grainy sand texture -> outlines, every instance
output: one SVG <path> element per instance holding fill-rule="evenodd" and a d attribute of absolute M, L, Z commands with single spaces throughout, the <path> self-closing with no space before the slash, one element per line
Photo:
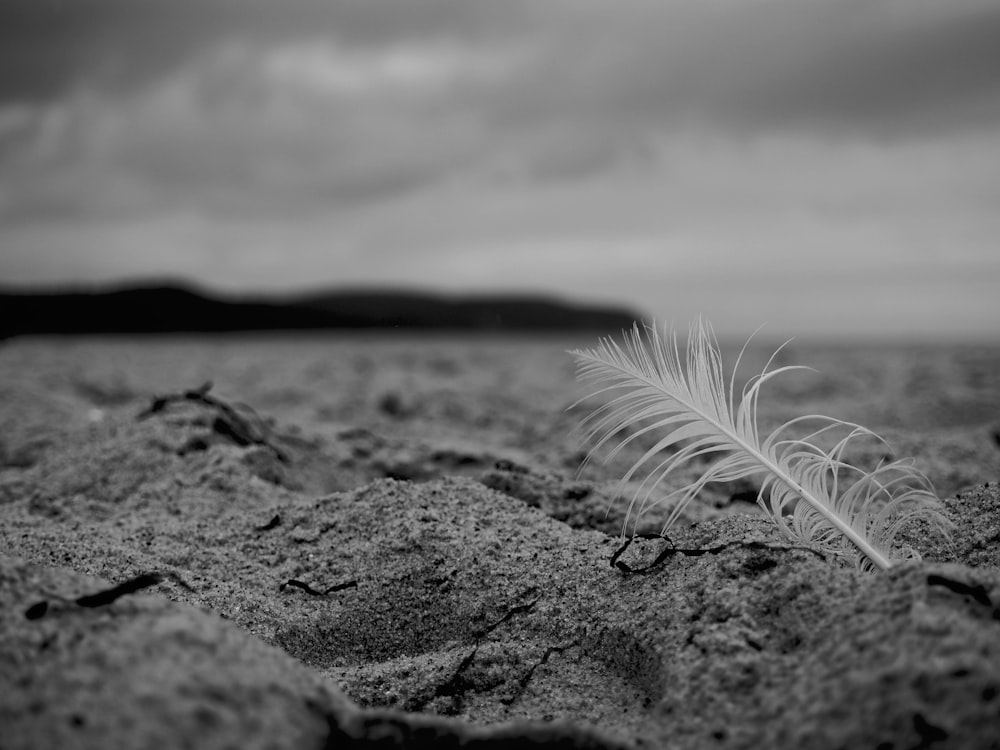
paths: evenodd
<path fill-rule="evenodd" d="M 887 439 L 850 457 L 862 462 L 909 455 L 932 480 L 954 530 L 947 541 L 916 527 L 906 539 L 924 558 L 871 576 L 788 542 L 755 504 L 756 488 L 748 482 L 709 485 L 669 535 L 678 550 L 648 572 L 612 568 L 628 500 L 616 499 L 616 483 L 642 446 L 584 468 L 578 423 L 592 408 L 565 350 L 597 343 L 595 338 L 347 335 L 13 339 L 0 349 L 0 748 L 338 748 L 342 747 L 777 748 L 998 748 L 1000 732 L 1000 346 L 787 347 L 778 364 L 801 363 L 816 369 L 775 381 L 760 398 L 763 430 L 799 414 L 823 413 L 864 424 Z M 636 570 L 659 556 L 666 543 L 649 539 L 632 545 L 620 559 Z M 744 377 L 760 369 L 770 351 L 751 350 Z M 700 470 L 692 465 L 664 487 L 682 486 Z"/>

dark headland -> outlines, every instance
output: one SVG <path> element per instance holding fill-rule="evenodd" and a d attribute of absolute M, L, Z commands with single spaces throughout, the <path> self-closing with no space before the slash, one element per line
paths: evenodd
<path fill-rule="evenodd" d="M 141 333 L 327 330 L 344 329 L 416 329 L 450 331 L 616 331 L 630 326 L 642 316 L 626 308 L 573 304 L 540 295 L 489 295 L 450 296 L 420 292 L 388 290 L 335 290 L 298 295 L 225 297 L 181 285 L 165 284 L 96 290 L 32 290 L 0 289 L 0 338 L 29 334 Z"/>

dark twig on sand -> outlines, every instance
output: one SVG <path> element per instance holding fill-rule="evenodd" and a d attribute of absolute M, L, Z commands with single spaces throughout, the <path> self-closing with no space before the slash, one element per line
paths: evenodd
<path fill-rule="evenodd" d="M 259 532 L 268 531 L 273 529 L 277 527 L 281 524 L 281 518 L 279 514 L 275 514 L 266 524 L 260 525 L 255 527 L 255 530 Z"/>
<path fill-rule="evenodd" d="M 482 639 L 501 625 L 511 619 L 516 615 L 530 612 L 541 598 L 540 594 L 533 599 L 525 603 L 511 607 L 503 616 L 473 633 L 474 644 L 470 651 L 463 657 L 450 677 L 445 681 L 437 686 L 432 696 L 420 701 L 413 710 L 419 711 L 423 709 L 429 699 L 440 698 L 449 698 L 461 704 L 465 692 L 473 688 L 474 684 L 466 677 L 465 673 L 472 664 L 482 643 Z M 518 598 L 522 598 L 536 590 L 532 587 L 523 592 Z"/>
<path fill-rule="evenodd" d="M 636 534 L 625 540 L 612 555 L 609 562 L 611 566 L 628 574 L 646 574 L 660 566 L 668 558 L 679 555 L 689 557 L 699 557 L 707 554 L 714 555 L 732 548 L 791 550 L 792 549 L 807 551 L 826 559 L 821 551 L 802 545 L 774 545 L 756 541 L 735 541 L 711 547 L 699 548 L 676 548 L 668 536 L 658 533 Z M 636 539 L 662 539 L 668 544 L 651 563 L 640 568 L 634 568 L 618 559 Z"/>
<path fill-rule="evenodd" d="M 218 414 L 212 425 L 212 430 L 240 446 L 259 445 L 270 449 L 281 462 L 288 462 L 288 456 L 274 444 L 272 431 L 261 417 L 248 405 L 240 403 L 233 404 L 211 395 L 212 382 L 208 381 L 199 387 L 170 394 L 155 396 L 149 406 L 137 415 L 137 419 L 143 419 L 163 411 L 173 404 L 186 402 L 198 404 L 215 410 Z"/>
<path fill-rule="evenodd" d="M 960 595 L 969 597 L 976 603 L 989 609 L 994 620 L 1000 620 L 1000 608 L 992 600 L 984 586 L 980 584 L 971 584 L 948 577 L 936 574 L 928 574 L 927 579 L 927 584 L 933 586 L 940 586 Z"/>
<path fill-rule="evenodd" d="M 171 580 L 188 590 L 193 590 L 191 586 L 184 582 L 178 575 L 169 572 L 151 571 L 136 576 L 114 586 L 92 594 L 83 595 L 75 598 L 69 598 L 53 594 L 49 597 L 62 602 L 86 608 L 95 608 L 109 605 L 121 598 L 158 584 L 167 579 Z M 28 620 L 38 620 L 48 612 L 48 601 L 42 600 L 28 607 L 24 614 Z"/>
<path fill-rule="evenodd" d="M 312 596 L 322 596 L 349 588 L 354 588 L 358 585 L 356 580 L 350 580 L 343 583 L 333 585 L 321 591 L 301 581 L 293 579 L 290 579 L 283 583 L 279 587 L 279 591 L 283 591 L 289 587 L 297 588 Z"/>

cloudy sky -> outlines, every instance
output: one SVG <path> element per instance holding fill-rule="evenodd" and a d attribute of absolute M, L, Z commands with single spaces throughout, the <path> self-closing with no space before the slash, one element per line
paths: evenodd
<path fill-rule="evenodd" d="M 290 290 L 342 285 L 413 286 L 449 291 L 507 290 L 551 292 L 569 299 L 625 303 L 657 317 L 682 321 L 702 312 L 725 334 L 757 328 L 814 336 L 1000 337 L 1000 4 L 992 0 L 215 0 L 0 0 L 0 284 L 88 283 L 160 277 L 191 279 L 221 291 Z"/>

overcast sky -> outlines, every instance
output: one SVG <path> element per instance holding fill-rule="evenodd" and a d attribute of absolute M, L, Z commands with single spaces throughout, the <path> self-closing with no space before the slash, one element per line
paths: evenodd
<path fill-rule="evenodd" d="M 616 302 L 680 323 L 701 312 L 723 332 L 743 333 L 764 322 L 777 335 L 1000 337 L 1000 3 L 990 0 L 0 0 L 0 283 L 39 284 L 173 277 L 233 291 L 352 285 L 416 286 L 449 291 L 548 291 L 573 300 Z"/>

